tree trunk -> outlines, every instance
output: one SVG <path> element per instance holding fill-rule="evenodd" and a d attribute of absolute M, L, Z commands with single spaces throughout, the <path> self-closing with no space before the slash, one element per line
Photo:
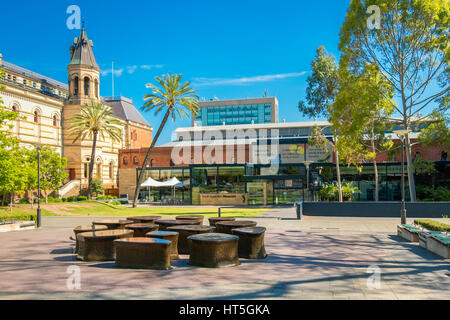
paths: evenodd
<path fill-rule="evenodd" d="M 342 186 L 341 181 L 340 168 L 339 157 L 339 153 L 337 149 L 337 135 L 335 132 L 335 142 L 334 146 L 335 152 L 336 162 L 336 166 L 337 182 L 338 186 L 339 202 L 343 202 Z"/>
<path fill-rule="evenodd" d="M 45 203 L 48 204 L 48 194 L 46 190 L 44 190 Z"/>
<path fill-rule="evenodd" d="M 10 195 L 10 207 L 9 205 L 10 209 L 10 212 L 12 212 L 12 208 L 13 204 L 14 193 L 11 192 Z"/>
<path fill-rule="evenodd" d="M 2 206 L 6 205 L 5 204 L 5 194 L 3 194 L 2 197 Z"/>
<path fill-rule="evenodd" d="M 148 150 L 141 169 L 136 186 L 134 198 L 133 203 L 133 208 L 136 208 L 139 194 L 140 190 L 140 186 L 142 183 L 143 178 L 145 170 L 146 167 L 151 153 L 157 140 L 159 137 L 163 129 L 173 107 L 169 107 L 164 117 L 154 138 L 151 145 Z"/>
<path fill-rule="evenodd" d="M 372 151 L 375 155 L 373 159 L 375 184 L 375 201 L 379 202 L 379 181 L 377 165 L 376 157 L 376 153 L 374 133 L 373 129 L 372 127 L 371 138 L 371 143 Z"/>
<path fill-rule="evenodd" d="M 416 202 L 415 182 L 414 177 L 414 173 L 412 160 L 411 151 L 411 146 L 409 138 L 409 135 L 406 135 L 405 139 L 406 147 L 407 164 L 408 178 L 408 182 L 410 193 L 410 201 L 412 202 Z"/>
<path fill-rule="evenodd" d="M 94 133 L 92 149 L 91 153 L 91 157 L 89 165 L 88 180 L 88 193 L 87 197 L 90 201 L 91 199 L 91 193 L 92 179 L 92 175 L 95 162 L 95 155 L 96 149 L 97 137 L 98 133 L 96 132 Z"/>

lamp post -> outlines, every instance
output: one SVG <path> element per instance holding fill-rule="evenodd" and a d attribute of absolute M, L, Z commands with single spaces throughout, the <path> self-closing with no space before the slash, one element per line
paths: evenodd
<path fill-rule="evenodd" d="M 307 191 L 310 191 L 310 165 L 314 162 L 310 161 L 305 161 L 304 163 L 306 167 L 306 183 Z M 312 191 L 311 189 L 311 193 L 312 195 Z M 312 200 L 314 199 L 309 199 Z"/>
<path fill-rule="evenodd" d="M 41 196 L 40 185 L 40 154 L 41 148 L 39 145 L 37 148 L 37 157 L 38 175 L 38 196 L 37 201 L 38 199 L 37 216 L 37 227 L 40 228 L 41 226 L 41 213 L 40 200 Z"/>
<path fill-rule="evenodd" d="M 406 212 L 405 195 L 405 191 L 404 170 L 404 150 L 406 135 L 412 131 L 408 129 L 404 129 L 402 130 L 394 130 L 393 132 L 400 138 L 401 144 L 402 155 L 401 160 L 401 186 L 402 198 L 401 219 L 401 224 L 406 224 Z"/>

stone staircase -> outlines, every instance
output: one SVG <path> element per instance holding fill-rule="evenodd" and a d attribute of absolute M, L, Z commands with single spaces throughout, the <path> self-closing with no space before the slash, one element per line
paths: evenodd
<path fill-rule="evenodd" d="M 58 189 L 57 194 L 58 197 L 62 198 L 66 198 L 70 196 L 77 196 L 79 195 L 80 187 L 80 180 L 72 180 L 67 183 Z"/>

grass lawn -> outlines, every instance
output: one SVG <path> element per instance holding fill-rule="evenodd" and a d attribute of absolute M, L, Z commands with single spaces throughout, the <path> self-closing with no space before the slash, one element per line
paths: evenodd
<path fill-rule="evenodd" d="M 94 201 L 81 201 L 83 202 L 63 203 L 57 203 L 41 204 L 42 212 L 42 216 L 93 216 L 98 217 L 102 216 L 109 217 L 122 217 L 148 215 L 156 215 L 169 217 L 184 214 L 196 214 L 208 217 L 217 216 L 217 208 L 187 207 L 178 208 L 168 207 L 140 207 L 134 208 L 122 206 L 116 206 Z M 36 206 L 32 209 L 30 205 L 14 205 L 12 215 L 9 213 L 9 207 L 0 207 L 0 219 L 9 219 L 14 218 L 18 220 L 30 220 L 30 216 L 36 214 Z M 262 214 L 270 209 L 250 208 L 222 208 L 221 215 L 225 217 L 250 218 Z M 23 215 L 23 219 L 19 218 Z"/>

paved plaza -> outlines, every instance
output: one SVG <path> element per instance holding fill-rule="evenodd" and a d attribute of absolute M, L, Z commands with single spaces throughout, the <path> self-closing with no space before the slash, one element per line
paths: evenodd
<path fill-rule="evenodd" d="M 171 262 L 175 269 L 168 271 L 124 269 L 113 268 L 113 262 L 80 262 L 72 253 L 75 242 L 70 239 L 74 226 L 91 223 L 95 218 L 43 217 L 43 229 L 29 231 L 0 233 L 0 299 L 450 299 L 450 262 L 396 236 L 396 227 L 400 219 L 384 218 L 305 217 L 301 221 L 295 220 L 295 208 L 283 208 L 271 210 L 251 220 L 257 221 L 258 225 L 267 227 L 265 240 L 268 257 L 263 260 L 241 260 L 241 266 L 216 269 L 193 267 L 187 264 L 188 256 Z M 67 285 L 71 266 L 79 266 L 81 274 L 81 288 L 77 289 Z M 379 287 L 377 280 L 377 270 L 380 276 Z"/>

